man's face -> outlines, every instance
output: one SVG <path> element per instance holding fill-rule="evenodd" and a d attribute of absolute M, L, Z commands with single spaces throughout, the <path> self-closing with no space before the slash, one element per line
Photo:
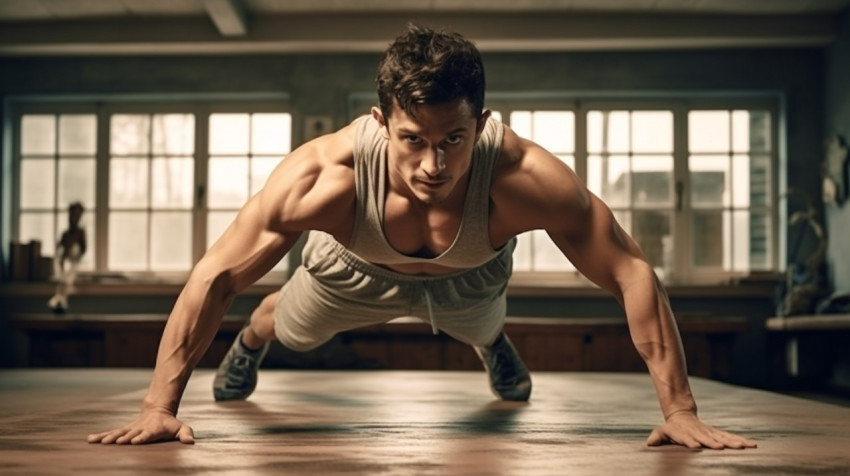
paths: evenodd
<path fill-rule="evenodd" d="M 485 112 L 479 121 L 474 117 L 468 101 L 461 99 L 451 102 L 434 105 L 422 105 L 416 108 L 415 116 L 409 115 L 395 103 L 389 118 L 384 118 L 379 109 L 373 108 L 373 116 L 384 126 L 389 137 L 388 164 L 391 184 L 401 185 L 400 193 L 411 196 L 426 204 L 436 204 L 445 200 L 469 171 L 474 146 L 489 115 L 489 111 Z"/>

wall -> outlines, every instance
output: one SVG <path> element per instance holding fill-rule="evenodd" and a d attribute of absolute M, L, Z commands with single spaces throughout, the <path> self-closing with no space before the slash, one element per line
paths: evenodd
<path fill-rule="evenodd" d="M 787 173 L 789 185 L 811 191 L 818 189 L 819 175 L 810 152 L 819 148 L 822 126 L 823 53 L 816 49 L 765 50 L 670 51 L 666 52 L 593 52 L 510 54 L 485 53 L 489 92 L 542 91 L 617 93 L 621 92 L 670 93 L 696 91 L 727 93 L 754 92 L 775 94 L 782 98 L 787 118 Z M 0 93 L 4 96 L 156 93 L 155 94 L 254 92 L 288 92 L 295 115 L 332 114 L 337 127 L 347 121 L 349 94 L 373 91 L 373 77 L 378 54 L 327 55 L 240 56 L 236 57 L 177 57 L 13 58 L 0 59 Z M 765 347 L 763 333 L 757 332 L 772 309 L 770 299 L 748 300 L 674 299 L 674 310 L 699 310 L 708 307 L 716 314 L 749 315 L 754 330 L 741 343 L 741 380 L 756 385 L 763 383 Z M 611 298 L 565 299 L 531 299 L 511 298 L 508 311 L 515 315 L 599 315 L 618 311 Z M 173 295 L 149 298 L 81 297 L 76 301 L 81 312 L 103 312 L 114 309 L 117 300 L 125 309 L 168 310 L 173 300 Z M 4 310 L 43 310 L 42 298 L 7 298 Z M 249 309 L 258 297 L 248 296 L 236 303 L 238 309 Z M 8 213 L 8 201 L 2 203 L 4 214 Z"/>
<path fill-rule="evenodd" d="M 850 10 L 842 16 L 839 39 L 827 51 L 825 91 L 825 133 L 837 133 L 850 141 Z M 834 289 L 850 293 L 850 249 L 847 245 L 846 237 L 850 235 L 850 201 L 846 201 L 843 206 L 826 206 L 826 218 L 828 233 L 832 238 L 829 243 L 827 255 L 831 279 Z"/>
<path fill-rule="evenodd" d="M 840 133 L 846 141 L 850 141 L 850 9 L 841 18 L 839 39 L 827 51 L 825 90 L 825 124 L 827 133 Z M 830 238 L 827 256 L 833 290 L 837 292 L 850 293 L 850 248 L 847 244 L 847 238 L 850 234 L 850 199 L 840 207 L 832 205 L 826 207 L 826 216 L 827 232 Z M 832 370 L 832 384 L 850 390 L 850 349 L 845 345 L 836 350 L 837 357 Z M 847 183 L 850 186 L 850 177 L 846 177 Z"/>

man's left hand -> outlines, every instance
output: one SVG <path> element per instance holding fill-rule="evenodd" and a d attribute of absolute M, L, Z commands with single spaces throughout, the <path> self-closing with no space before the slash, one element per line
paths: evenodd
<path fill-rule="evenodd" d="M 670 416 L 664 424 L 655 428 L 645 443 L 649 446 L 658 446 L 666 444 L 678 444 L 693 449 L 707 448 L 712 449 L 722 449 L 729 448 L 738 449 L 753 448 L 757 447 L 756 443 L 744 437 L 708 426 L 698 419 L 696 414 L 689 412 L 680 412 Z"/>

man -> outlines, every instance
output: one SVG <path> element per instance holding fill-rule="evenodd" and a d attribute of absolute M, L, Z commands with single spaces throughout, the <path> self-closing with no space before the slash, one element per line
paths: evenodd
<path fill-rule="evenodd" d="M 192 370 L 213 338 L 233 297 L 268 271 L 290 249 L 303 232 L 310 232 L 303 254 L 303 264 L 280 291 L 264 299 L 230 349 L 214 380 L 215 399 L 244 399 L 255 389 L 258 366 L 270 341 L 276 338 L 289 348 L 306 351 L 327 341 L 337 332 L 406 315 L 420 316 L 435 328 L 475 347 L 489 373 L 492 391 L 504 400 L 528 400 L 532 385 L 527 370 L 502 330 L 505 313 L 505 293 L 516 234 L 544 228 L 577 269 L 616 297 L 625 308 L 634 343 L 648 365 L 666 421 L 647 439 L 650 445 L 673 442 L 691 447 L 740 448 L 755 446 L 750 440 L 706 426 L 699 420 L 689 387 L 680 339 L 665 292 L 638 247 L 615 222 L 609 209 L 586 189 L 572 171 L 551 154 L 492 119 L 484 108 L 484 70 L 478 49 L 459 35 L 412 26 L 386 50 L 377 75 L 380 107 L 337 132 L 304 144 L 277 167 L 261 192 L 251 198 L 222 237 L 196 265 L 168 320 L 159 350 L 155 371 L 138 419 L 124 427 L 89 436 L 89 442 L 134 444 L 173 439 L 193 443 L 193 430 L 175 417 L 181 396 Z"/>

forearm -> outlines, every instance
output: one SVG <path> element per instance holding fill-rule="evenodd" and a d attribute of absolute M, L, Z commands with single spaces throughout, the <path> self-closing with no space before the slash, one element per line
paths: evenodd
<path fill-rule="evenodd" d="M 228 284 L 222 279 L 207 280 L 200 278 L 191 278 L 177 300 L 166 324 L 160 343 L 153 377 L 142 405 L 143 410 L 153 410 L 164 411 L 176 415 L 183 392 L 192 372 L 216 335 L 224 315 L 232 302 L 234 294 Z"/>
<path fill-rule="evenodd" d="M 696 412 L 697 408 L 689 386 L 685 358 L 680 336 L 666 293 L 649 266 L 646 275 L 633 281 L 623 293 L 622 302 L 626 312 L 631 336 L 636 349 L 647 365 L 651 377 L 658 396 L 660 405 L 665 419 L 678 412 L 685 411 Z"/>

